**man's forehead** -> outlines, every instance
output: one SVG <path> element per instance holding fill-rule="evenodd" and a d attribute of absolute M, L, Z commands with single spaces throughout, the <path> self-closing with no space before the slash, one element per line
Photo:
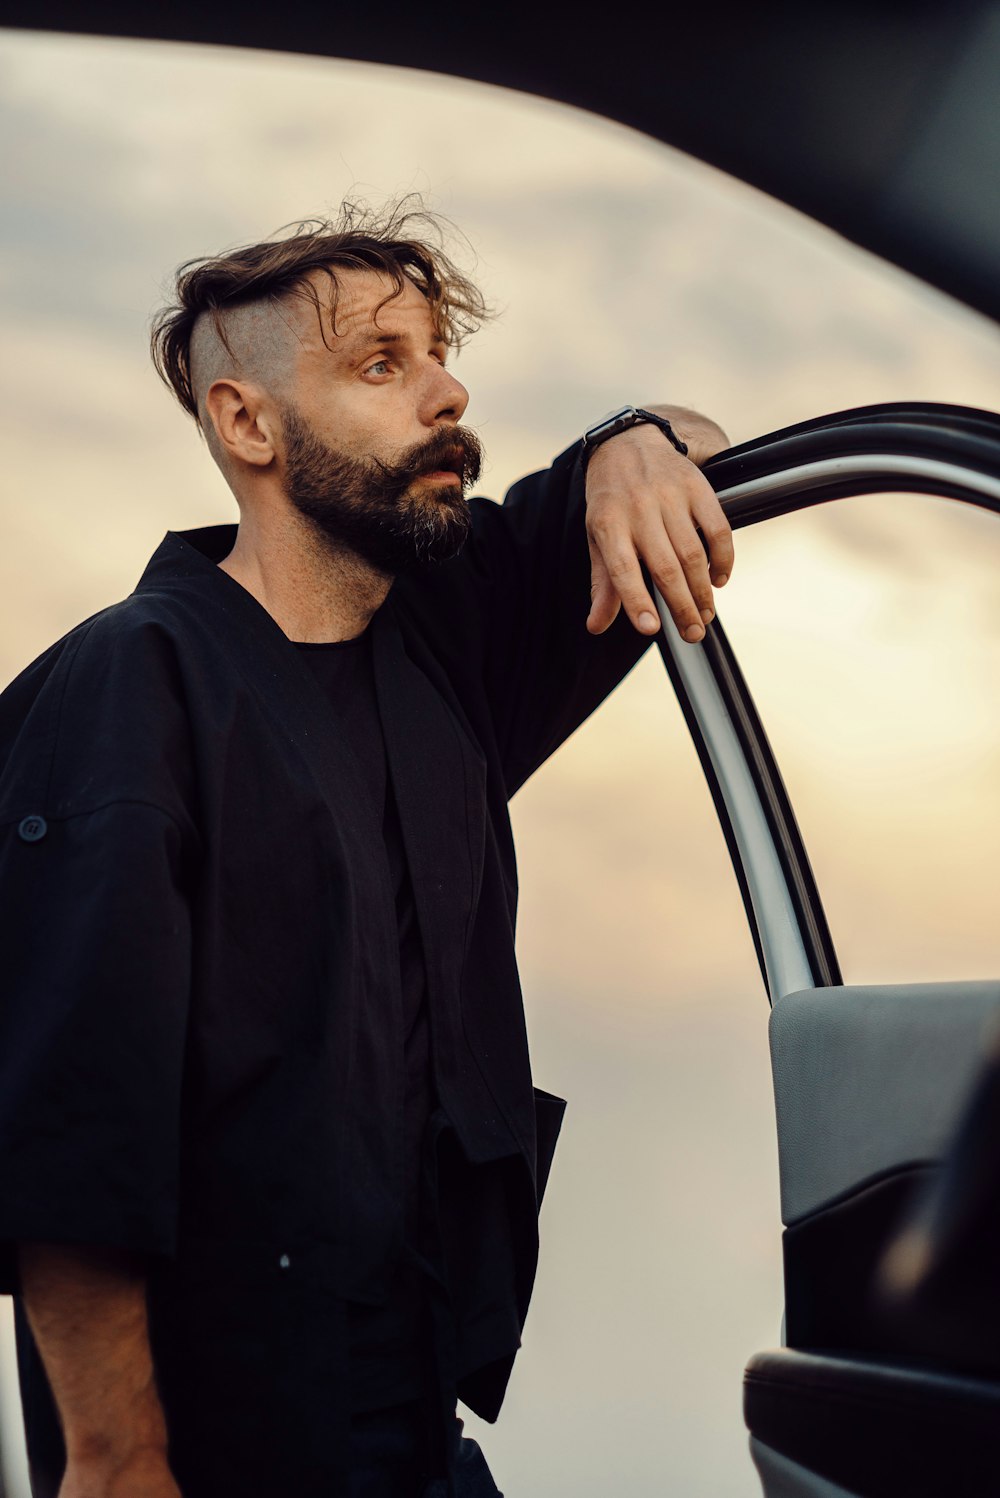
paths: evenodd
<path fill-rule="evenodd" d="M 432 309 L 427 299 L 415 285 L 404 277 L 402 287 L 398 291 L 390 276 L 374 270 L 344 269 L 335 269 L 336 284 L 322 271 L 311 272 L 308 280 L 317 297 L 323 320 L 322 334 L 317 322 L 314 305 L 307 302 L 300 304 L 300 321 L 303 312 L 312 322 L 310 342 L 322 343 L 324 333 L 327 345 L 346 347 L 371 338 L 410 331 L 416 326 L 433 324 Z"/>

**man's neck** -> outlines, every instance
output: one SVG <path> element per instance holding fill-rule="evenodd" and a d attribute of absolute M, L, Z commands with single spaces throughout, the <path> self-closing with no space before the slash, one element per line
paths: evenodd
<path fill-rule="evenodd" d="M 305 643 L 324 643 L 349 639 L 361 634 L 388 594 L 393 579 L 367 564 L 349 550 L 338 550 L 299 515 L 272 516 L 265 522 L 244 513 L 233 549 L 218 565 L 261 604 L 290 639 Z"/>

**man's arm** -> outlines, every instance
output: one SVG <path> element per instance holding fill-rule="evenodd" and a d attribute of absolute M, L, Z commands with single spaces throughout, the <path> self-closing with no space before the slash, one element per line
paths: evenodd
<path fill-rule="evenodd" d="M 145 1281 L 127 1255 L 117 1250 L 22 1243 L 19 1255 L 22 1290 L 27 1314 L 58 1407 L 67 1451 L 67 1467 L 58 1498 L 181 1498 L 168 1465 L 166 1424 L 156 1387 L 148 1334 Z"/>
<path fill-rule="evenodd" d="M 640 566 L 645 561 L 673 607 L 695 610 L 683 625 L 704 634 L 700 607 L 711 608 L 711 586 L 733 567 L 730 529 L 714 492 L 697 465 L 728 445 L 724 432 L 708 419 L 674 407 L 659 407 L 689 447 L 693 461 L 681 456 L 656 426 L 640 424 L 601 443 L 583 472 L 579 441 L 563 451 L 548 468 L 526 476 L 511 487 L 501 505 L 472 499 L 473 534 L 460 556 L 432 575 L 397 580 L 393 606 L 410 611 L 441 662 L 448 663 L 473 697 L 482 691 L 490 713 L 508 797 L 575 731 L 639 660 L 660 627 Z M 702 571 L 707 600 L 696 610 L 685 581 L 688 603 L 672 598 L 665 574 L 671 565 L 685 579 L 678 546 L 694 574 Z M 700 536 L 712 543 L 711 577 Z"/>
<path fill-rule="evenodd" d="M 690 457 L 683 457 L 653 424 L 638 425 L 605 441 L 594 453 L 586 470 L 587 532 L 592 571 L 591 610 L 586 625 L 592 634 L 602 634 L 613 622 L 623 605 L 632 624 L 642 635 L 651 636 L 660 629 L 655 607 L 639 567 L 644 563 L 660 591 L 683 638 L 693 644 L 704 637 L 704 627 L 715 615 L 712 586 L 722 587 L 734 567 L 732 533 L 719 502 L 699 466 L 729 445 L 725 433 L 712 420 L 686 408 L 657 404 L 645 408 L 669 419 L 678 437 L 688 445 Z M 710 547 L 707 558 L 699 531 Z"/>

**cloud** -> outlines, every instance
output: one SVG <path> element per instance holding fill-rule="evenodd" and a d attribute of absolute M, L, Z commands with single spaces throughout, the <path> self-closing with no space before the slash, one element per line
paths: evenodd
<path fill-rule="evenodd" d="M 717 413 L 737 438 L 864 400 L 930 396 L 988 405 L 996 392 L 1000 357 L 978 320 L 766 198 L 624 129 L 542 101 L 404 70 L 178 46 L 8 34 L 0 48 L 9 219 L 0 306 L 5 328 L 6 509 L 15 541 L 48 562 L 27 571 L 8 550 L 2 665 L 8 675 L 73 620 L 128 590 L 164 528 L 231 516 L 231 501 L 193 432 L 148 368 L 144 325 L 173 263 L 330 205 L 354 186 L 380 192 L 421 186 L 469 232 L 487 288 L 506 311 L 471 344 L 458 365 L 491 456 L 485 487 L 496 494 L 523 471 L 543 464 L 598 413 L 626 399 L 676 395 Z M 982 660 L 994 666 L 989 542 L 972 538 L 967 517 L 934 518 L 926 501 L 880 501 L 830 506 L 738 536 L 738 572 L 721 602 L 758 691 L 804 785 L 834 737 L 842 765 L 886 764 L 863 725 L 887 682 L 920 678 L 950 628 L 975 633 Z M 657 728 L 640 720 L 643 692 L 630 686 L 621 706 L 621 735 L 647 747 L 630 780 L 617 757 L 601 761 L 612 735 L 588 727 L 584 750 L 565 755 L 533 822 L 549 863 L 590 867 L 582 835 L 588 802 L 656 774 Z M 632 993 L 658 936 L 655 907 L 685 926 L 716 866 L 686 884 L 665 857 L 663 873 L 646 869 L 612 919 L 631 930 Z M 939 711 L 915 701 L 906 710 L 912 748 L 988 727 L 987 707 L 964 719 L 958 699 L 976 675 L 939 671 Z M 969 534 L 960 572 L 931 580 L 930 561 Z M 624 855 L 604 826 L 603 866 L 617 866 Z M 957 627 L 950 593 L 959 584 L 972 609 Z M 850 686 L 858 688 L 841 720 L 825 706 Z M 679 836 L 697 845 L 680 809 Z M 554 878 L 547 908 L 559 906 Z"/>

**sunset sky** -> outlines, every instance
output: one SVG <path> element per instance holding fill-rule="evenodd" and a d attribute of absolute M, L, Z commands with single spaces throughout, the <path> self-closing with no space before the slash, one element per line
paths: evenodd
<path fill-rule="evenodd" d="M 521 473 L 541 466 L 613 405 L 671 399 L 707 410 L 737 442 L 811 416 L 883 400 L 934 400 L 995 409 L 1000 403 L 1000 351 L 993 326 L 732 179 L 602 119 L 497 89 L 393 69 L 257 53 L 0 33 L 0 133 L 3 137 L 0 682 L 77 621 L 129 591 L 164 531 L 236 517 L 233 502 L 190 424 L 157 381 L 146 355 L 147 324 L 177 264 L 335 207 L 343 196 L 421 191 L 468 235 L 467 261 L 503 314 L 463 351 L 456 366 L 489 456 L 481 491 L 498 498 Z M 653 651 L 605 707 L 530 783 L 513 805 L 522 876 L 521 956 L 537 1082 L 571 1101 L 543 1218 L 543 1261 L 521 1361 L 499 1426 L 481 1435 L 492 1470 L 509 1498 L 748 1497 L 757 1491 L 740 1416 L 740 1379 L 746 1356 L 780 1336 L 780 1240 L 764 995 L 723 838 L 661 663 Z M 998 975 L 996 853 L 1000 828 L 1000 521 L 927 498 L 890 496 L 846 501 L 738 534 L 736 572 L 717 600 L 792 792 L 849 982 Z"/>

